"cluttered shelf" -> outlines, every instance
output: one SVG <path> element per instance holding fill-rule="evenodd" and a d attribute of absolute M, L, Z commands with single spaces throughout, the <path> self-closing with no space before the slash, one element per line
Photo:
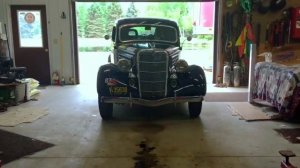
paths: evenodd
<path fill-rule="evenodd" d="M 17 105 L 21 103 L 26 102 L 32 99 L 32 98 L 40 93 L 40 90 L 38 89 L 39 85 L 39 81 L 36 80 L 31 78 L 24 78 L 24 79 L 9 83 L 0 83 L 0 112 L 2 112 L 6 111 L 8 107 Z"/>
<path fill-rule="evenodd" d="M 300 64 L 300 43 L 291 43 L 283 46 L 274 47 L 270 48 L 267 49 L 263 47 L 263 49 L 260 48 L 258 52 L 259 53 L 261 53 L 257 56 L 263 56 L 265 52 L 266 53 L 271 53 L 272 55 L 272 62 L 274 62 L 289 66 L 291 66 L 296 64 Z M 261 62 L 265 61 L 264 57 L 257 57 L 257 61 L 260 62 Z"/>
<path fill-rule="evenodd" d="M 300 64 L 300 31 L 298 23 L 299 18 L 300 14 L 300 8 L 299 3 L 293 2 L 288 2 L 284 5 L 283 5 L 281 10 L 277 12 L 269 13 L 266 15 L 261 15 L 261 13 L 255 13 L 256 23 L 261 26 L 261 30 L 266 30 L 264 31 L 260 31 L 260 37 L 265 37 L 260 39 L 259 44 L 259 48 L 258 53 L 260 54 L 264 52 L 271 52 L 273 56 L 272 57 L 273 62 L 276 62 L 281 64 L 288 65 Z"/>

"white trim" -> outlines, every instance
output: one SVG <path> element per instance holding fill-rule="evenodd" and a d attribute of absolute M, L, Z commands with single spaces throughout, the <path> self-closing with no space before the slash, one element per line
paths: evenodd
<path fill-rule="evenodd" d="M 221 70 L 222 64 L 221 66 L 222 49 L 222 29 L 223 7 L 222 9 L 223 5 L 223 1 L 219 1 L 218 8 L 218 17 L 216 18 L 218 21 L 217 38 L 217 50 L 216 48 L 217 53 L 215 54 L 217 54 L 216 59 L 217 59 L 216 61 L 217 65 L 216 70 L 216 78 L 221 74 Z"/>

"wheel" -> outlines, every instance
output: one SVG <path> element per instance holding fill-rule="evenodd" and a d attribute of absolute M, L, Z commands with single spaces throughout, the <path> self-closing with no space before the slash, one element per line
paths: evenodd
<path fill-rule="evenodd" d="M 111 120 L 113 117 L 113 104 L 111 103 L 105 103 L 101 102 L 101 98 L 102 97 L 98 96 L 98 104 L 100 115 L 101 116 L 103 120 Z"/>
<path fill-rule="evenodd" d="M 105 82 L 104 72 L 104 68 L 102 68 L 100 67 L 98 72 L 97 79 L 97 83 L 98 101 L 98 106 L 100 114 L 103 120 L 108 120 L 112 119 L 113 115 L 113 104 L 111 103 L 103 103 L 101 100 L 102 95 L 105 95 L 105 89 L 107 89 L 103 86 L 105 86 L 104 82 Z"/>
<path fill-rule="evenodd" d="M 189 102 L 188 105 L 189 111 L 189 115 L 191 119 L 198 118 L 201 112 L 202 108 L 202 102 Z"/>

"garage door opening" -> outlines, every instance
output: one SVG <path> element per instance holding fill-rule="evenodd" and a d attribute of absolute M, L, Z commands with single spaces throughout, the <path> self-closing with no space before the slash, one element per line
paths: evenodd
<path fill-rule="evenodd" d="M 183 45 L 183 49 L 180 57 L 186 60 L 190 65 L 195 64 L 201 66 L 205 71 L 207 79 L 207 83 L 211 84 L 213 80 L 214 58 L 214 40 L 215 6 L 215 2 L 76 2 L 75 4 L 77 29 L 78 55 L 80 83 L 86 85 L 95 86 L 96 82 L 98 68 L 102 65 L 108 63 L 108 56 L 112 46 L 111 40 L 105 40 L 104 35 L 110 35 L 112 27 L 117 19 L 128 17 L 146 17 L 167 18 L 177 21 L 181 30 L 181 41 Z M 187 36 L 191 36 L 194 38 L 190 41 L 185 40 Z"/>

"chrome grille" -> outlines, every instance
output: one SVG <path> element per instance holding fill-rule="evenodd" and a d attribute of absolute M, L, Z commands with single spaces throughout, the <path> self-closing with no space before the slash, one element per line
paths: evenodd
<path fill-rule="evenodd" d="M 167 88 L 168 66 L 168 53 L 162 50 L 157 50 L 148 49 L 144 50 L 138 51 L 137 58 L 138 75 L 139 83 L 140 98 L 150 99 L 161 98 L 166 96 L 167 92 Z"/>

